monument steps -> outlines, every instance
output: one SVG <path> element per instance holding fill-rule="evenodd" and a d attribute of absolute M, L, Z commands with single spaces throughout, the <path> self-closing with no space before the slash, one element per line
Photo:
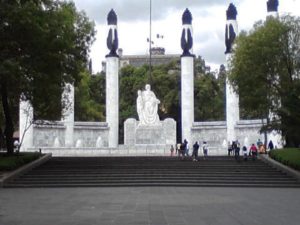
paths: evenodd
<path fill-rule="evenodd" d="M 177 157 L 119 157 L 85 158 L 66 158 L 68 157 L 53 158 L 44 164 L 32 170 L 18 178 L 10 182 L 5 184 L 5 187 L 119 187 L 150 186 L 199 187 L 300 187 L 300 183 L 296 179 L 285 174 L 259 160 L 251 161 L 253 160 L 236 162 L 233 157 L 217 157 L 200 158 L 199 162 L 193 162 L 190 157 L 182 160 Z"/>

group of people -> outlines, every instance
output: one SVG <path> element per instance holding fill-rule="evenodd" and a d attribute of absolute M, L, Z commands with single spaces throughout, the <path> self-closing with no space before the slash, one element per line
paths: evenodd
<path fill-rule="evenodd" d="M 170 148 L 171 154 L 171 156 L 174 156 L 174 151 L 175 151 L 175 155 L 179 155 L 177 156 L 182 158 L 186 157 L 190 157 L 190 147 L 188 142 L 185 138 L 184 141 L 182 143 L 178 143 L 175 150 L 174 149 L 173 145 L 171 145 L 171 150 Z M 193 161 L 198 161 L 198 158 L 200 145 L 198 141 L 197 141 L 193 144 L 192 149 L 193 149 L 191 157 L 193 158 Z M 205 157 L 208 155 L 208 145 L 206 141 L 204 141 L 202 146 L 204 158 Z"/>
<path fill-rule="evenodd" d="M 236 160 L 240 160 L 240 152 L 242 149 L 242 154 L 244 161 L 247 161 L 249 156 L 254 160 L 255 160 L 259 152 L 260 153 L 266 153 L 266 146 L 258 139 L 256 146 L 254 143 L 250 146 L 249 151 L 245 145 L 241 148 L 241 146 L 238 140 L 232 142 L 228 142 L 228 156 L 234 155 L 234 156 Z M 182 158 L 189 157 L 190 157 L 190 147 L 188 142 L 185 138 L 182 143 L 178 143 L 175 149 L 173 145 L 171 145 L 170 152 L 171 152 L 171 156 L 174 156 L 174 151 L 176 156 L 177 155 Z M 197 141 L 193 144 L 192 149 L 192 153 L 191 157 L 193 158 L 193 161 L 198 161 L 199 150 L 200 148 L 200 143 Z M 208 145 L 206 141 L 204 141 L 202 145 L 203 154 L 204 158 L 209 155 L 208 154 Z M 274 149 L 274 145 L 271 139 L 268 145 L 268 147 L 269 151 Z"/>
<path fill-rule="evenodd" d="M 266 146 L 262 143 L 260 139 L 259 138 L 255 146 L 254 142 L 250 147 L 249 152 L 249 154 L 246 146 L 243 146 L 242 149 L 244 162 L 248 160 L 248 156 L 251 156 L 253 161 L 254 160 L 255 160 L 257 156 L 258 153 L 266 153 Z M 239 160 L 240 156 L 240 150 L 241 150 L 239 141 L 238 140 L 236 141 L 231 142 L 233 143 L 228 142 L 228 156 L 235 154 L 234 155 L 236 160 Z M 274 148 L 274 146 L 272 140 L 269 141 L 268 148 L 269 150 L 273 150 Z"/>

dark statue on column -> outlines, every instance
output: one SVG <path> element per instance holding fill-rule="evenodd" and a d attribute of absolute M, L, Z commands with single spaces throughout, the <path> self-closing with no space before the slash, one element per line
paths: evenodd
<path fill-rule="evenodd" d="M 226 49 L 225 54 L 232 53 L 232 46 L 234 41 L 236 37 L 236 32 L 232 23 L 230 23 L 230 22 L 226 24 L 225 35 L 225 41 Z M 236 20 L 237 12 L 236 7 L 231 3 L 229 6 L 227 12 L 226 10 L 227 21 L 234 20 Z"/>
<path fill-rule="evenodd" d="M 109 31 L 107 39 L 107 46 L 110 51 L 107 57 L 118 57 L 117 51 L 118 47 L 118 41 L 117 24 L 117 16 L 113 9 L 109 12 L 107 19 L 109 27 Z"/>
<path fill-rule="evenodd" d="M 279 1 L 277 0 L 268 0 L 267 3 L 267 11 L 270 12 L 277 12 L 278 10 Z"/>
<path fill-rule="evenodd" d="M 193 43 L 192 30 L 191 32 L 192 26 L 192 16 L 189 10 L 187 9 L 186 9 L 183 14 L 182 19 L 183 28 L 181 38 L 181 47 L 183 51 L 182 56 L 193 56 L 190 52 L 191 48 L 192 50 Z"/>

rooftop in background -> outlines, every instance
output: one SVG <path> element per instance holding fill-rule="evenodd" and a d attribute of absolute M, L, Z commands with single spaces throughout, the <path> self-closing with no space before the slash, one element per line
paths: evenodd
<path fill-rule="evenodd" d="M 169 63 L 178 60 L 179 62 L 180 58 L 180 54 L 165 54 L 165 49 L 161 47 L 153 47 L 152 49 L 151 47 L 151 52 L 152 56 L 151 57 L 151 62 L 153 66 L 168 64 Z M 146 64 L 149 64 L 150 59 L 150 55 L 149 54 L 139 55 L 123 55 L 123 49 L 119 48 L 121 49 L 118 49 L 118 54 L 120 58 L 120 68 L 122 68 L 128 65 L 130 65 L 136 67 L 140 67 Z M 102 63 L 102 71 L 105 71 L 106 66 L 106 62 L 104 60 Z"/>

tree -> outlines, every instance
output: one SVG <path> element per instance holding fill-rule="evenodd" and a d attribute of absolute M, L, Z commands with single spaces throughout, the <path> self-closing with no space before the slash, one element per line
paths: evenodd
<path fill-rule="evenodd" d="M 237 40 L 234 54 L 232 60 L 232 66 L 229 78 L 235 89 L 239 94 L 240 98 L 240 102 L 247 111 L 256 112 L 256 116 L 263 118 L 267 118 L 267 124 L 261 129 L 264 131 L 276 130 L 281 131 L 289 146 L 298 146 L 300 143 L 300 114 L 297 108 L 300 104 L 300 76 L 300 19 L 295 17 L 285 16 L 279 19 L 271 17 L 264 22 L 258 22 L 250 32 L 243 32 Z"/>
<path fill-rule="evenodd" d="M 225 67 L 222 65 L 220 68 L 218 76 L 214 73 L 209 70 L 211 69 L 205 65 L 205 60 L 199 57 L 195 61 L 195 82 L 194 86 L 195 112 L 195 121 L 203 121 L 224 120 L 225 114 Z"/>
<path fill-rule="evenodd" d="M 9 154 L 13 154 L 13 136 L 15 120 L 13 118 L 14 115 L 18 115 L 18 111 L 13 106 L 20 100 L 29 100 L 35 109 L 35 116 L 41 118 L 54 119 L 60 117 L 61 111 L 61 96 L 65 83 L 78 82 L 80 72 L 86 67 L 90 45 L 91 45 L 94 39 L 94 25 L 83 12 L 77 12 L 74 3 L 65 1 L 43 0 L 4 0 L 0 2 L 0 16 L 1 20 L 0 25 L 1 38 L 0 45 L 0 86 L 1 100 L 5 122 L 5 127 L 4 132 L 6 139 L 6 146 Z"/>
<path fill-rule="evenodd" d="M 75 121 L 104 121 L 105 119 L 104 115 L 105 107 L 105 80 L 103 75 L 92 75 L 85 71 L 81 73 L 81 79 L 76 88 L 75 89 Z"/>

